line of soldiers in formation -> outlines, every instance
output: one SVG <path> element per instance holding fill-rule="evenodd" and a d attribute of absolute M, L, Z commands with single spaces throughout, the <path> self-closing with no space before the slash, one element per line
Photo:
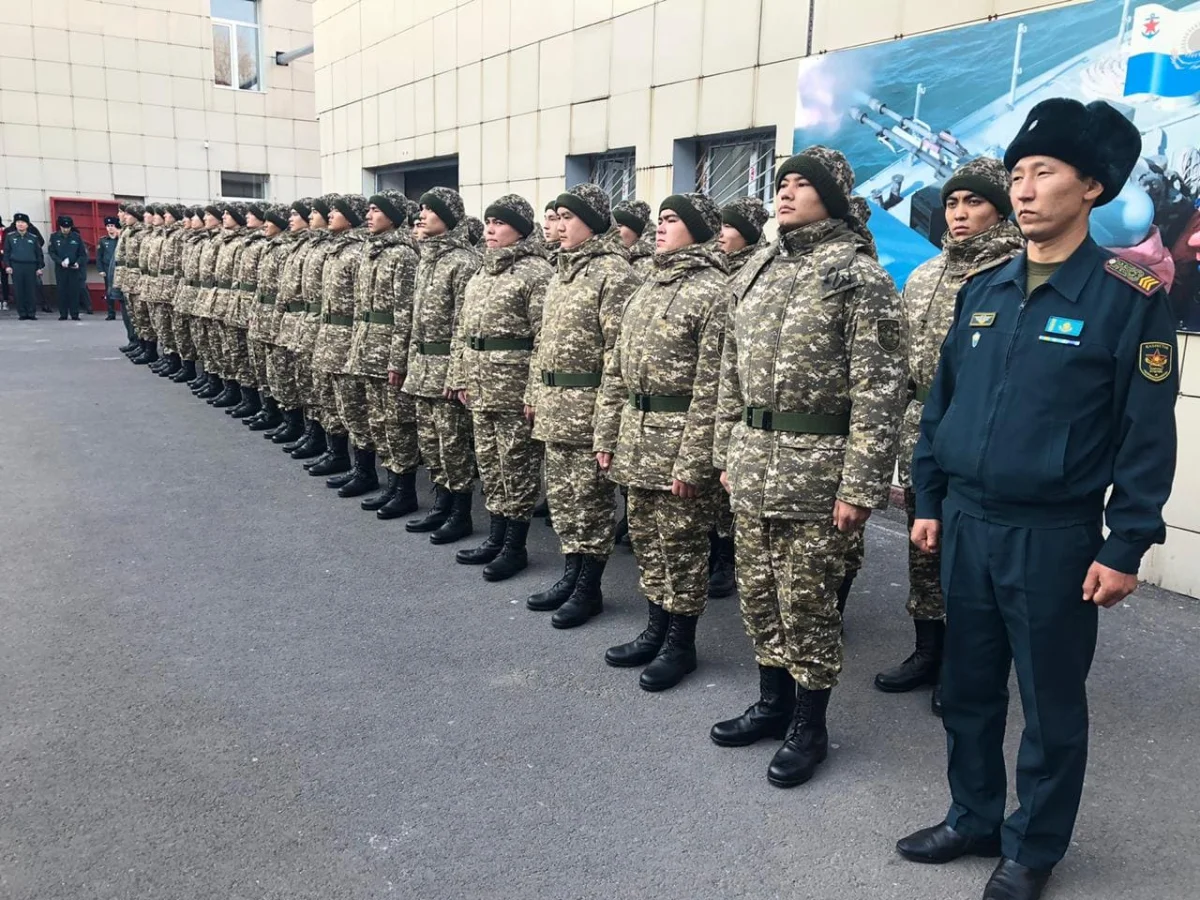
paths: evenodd
<path fill-rule="evenodd" d="M 743 617 L 760 670 L 760 697 L 744 714 L 714 725 L 711 739 L 725 747 L 783 738 L 767 775 L 779 787 L 807 782 L 828 751 L 825 711 L 842 665 L 841 614 L 862 558 L 866 517 L 888 503 L 899 433 L 907 461 L 959 285 L 972 269 L 1015 254 L 1021 238 L 1008 221 L 1007 174 L 998 160 L 976 159 L 948 182 L 946 250 L 914 273 L 902 298 L 879 263 L 850 165 L 841 153 L 817 145 L 781 163 L 775 177 L 778 240 L 763 240 L 767 211 L 757 199 L 743 198 L 720 208 L 703 193 L 675 194 L 662 202 L 655 222 L 643 201 L 611 202 L 597 184 L 578 184 L 545 205 L 541 228 L 529 201 L 511 193 L 488 205 L 482 223 L 467 216 L 459 193 L 434 187 L 416 205 L 394 190 L 368 197 L 332 194 L 283 206 L 263 203 L 129 204 L 124 209 L 114 280 L 129 308 L 136 335 L 124 352 L 269 437 L 345 498 L 379 491 L 361 504 L 385 520 L 416 512 L 415 470 L 423 463 L 436 489 L 431 510 L 406 525 L 437 544 L 452 544 L 472 534 L 471 501 L 477 474 L 491 519 L 486 540 L 455 557 L 497 582 L 527 567 L 526 540 L 544 480 L 549 510 L 566 561 L 561 579 L 526 602 L 562 629 L 582 625 L 602 610 L 601 578 L 616 539 L 614 482 L 625 493 L 627 526 L 649 609 L 645 630 L 605 654 L 610 666 L 643 668 L 639 684 L 649 692 L 671 688 L 696 668 L 695 629 L 709 596 L 730 592 L 733 556 Z M 905 691 L 937 682 L 944 630 L 936 557 L 912 552 L 909 611 L 916 624 L 916 651 L 875 680 L 881 691 Z M 387 472 L 381 490 L 375 462 Z"/>

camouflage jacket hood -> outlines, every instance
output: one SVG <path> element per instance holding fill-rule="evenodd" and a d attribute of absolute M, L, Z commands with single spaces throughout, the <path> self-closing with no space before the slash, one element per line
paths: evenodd
<path fill-rule="evenodd" d="M 756 253 L 762 251 L 767 245 L 761 241 L 749 245 L 731 253 L 723 254 L 725 258 L 727 267 L 731 275 L 735 275 Z"/>
<path fill-rule="evenodd" d="M 675 479 L 694 485 L 714 488 L 718 474 L 711 462 L 718 383 L 729 287 L 725 259 L 711 243 L 691 246 L 655 256 L 651 272 L 624 308 L 617 344 L 606 365 L 597 413 L 594 450 L 614 453 L 610 477 L 619 484 L 668 491 Z M 655 397 L 690 397 L 687 411 L 639 411 L 628 402 L 633 394 Z"/>
<path fill-rule="evenodd" d="M 407 361 L 417 263 L 415 243 L 407 229 L 393 229 L 381 234 L 368 236 L 359 260 L 354 287 L 354 324 L 347 370 L 354 375 L 384 380 L 396 361 L 402 366 L 397 371 L 404 372 Z"/>
<path fill-rule="evenodd" d="M 869 243 L 842 221 L 825 220 L 787 232 L 745 265 L 731 283 L 732 297 L 722 367 L 713 465 L 729 472 L 734 511 L 745 515 L 805 520 L 828 519 L 836 499 L 868 508 L 882 508 L 888 501 L 905 381 L 900 300 L 888 275 L 869 253 Z M 747 424 L 746 408 L 819 417 L 801 431 L 769 430 Z"/>

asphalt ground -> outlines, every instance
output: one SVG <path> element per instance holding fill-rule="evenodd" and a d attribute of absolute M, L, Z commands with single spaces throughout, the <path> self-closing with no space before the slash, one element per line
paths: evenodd
<path fill-rule="evenodd" d="M 630 551 L 619 549 L 605 579 L 606 611 L 586 627 L 562 633 L 523 606 L 524 597 L 560 574 L 556 541 L 540 521 L 532 527 L 532 568 L 510 582 L 490 586 L 440 548 L 337 497 L 272 445 L 175 385 L 131 365 L 115 349 L 125 338 L 119 322 L 18 321 L 0 316 L 0 897 L 10 900 L 443 898 L 776 898 L 977 899 L 993 863 L 977 859 L 934 868 L 905 863 L 892 850 L 895 839 L 945 813 L 944 732 L 928 710 L 928 691 L 889 697 L 871 688 L 872 674 L 908 655 L 913 633 L 904 611 L 906 541 L 896 515 L 876 516 L 869 525 L 867 563 L 848 605 L 846 667 L 830 707 L 831 755 L 810 784 L 787 792 L 768 785 L 764 773 L 775 744 L 721 750 L 706 737 L 711 722 L 738 713 L 757 696 L 757 674 L 733 598 L 713 602 L 699 629 L 700 669 L 677 689 L 654 696 L 637 689 L 637 672 L 605 667 L 602 651 L 640 631 L 644 614 Z M 1120 608 L 1102 614 L 1101 641 L 1091 680 L 1092 758 L 1076 840 L 1046 896 L 1059 900 L 1191 900 L 1200 894 L 1200 602 L 1145 587 Z M 1021 722 L 1015 708 L 1009 730 L 1010 766 Z"/>

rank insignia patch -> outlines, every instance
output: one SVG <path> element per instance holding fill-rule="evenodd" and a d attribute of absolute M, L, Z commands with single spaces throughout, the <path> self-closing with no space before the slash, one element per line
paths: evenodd
<path fill-rule="evenodd" d="M 1167 342 L 1145 342 L 1140 345 L 1139 352 L 1139 371 L 1149 381 L 1157 383 L 1165 380 L 1171 375 L 1173 347 Z"/>
<path fill-rule="evenodd" d="M 1146 296 L 1150 296 L 1162 286 L 1162 281 L 1149 271 L 1126 260 L 1119 257 L 1115 257 L 1106 261 L 1104 267 L 1106 272 L 1127 284 Z"/>
<path fill-rule="evenodd" d="M 990 327 L 994 324 L 996 317 L 996 313 L 992 312 L 976 312 L 971 315 L 970 322 L 970 327 Z"/>
<path fill-rule="evenodd" d="M 882 318 L 877 320 L 877 342 L 881 349 L 889 353 L 895 353 L 901 347 L 901 325 L 898 319 Z"/>

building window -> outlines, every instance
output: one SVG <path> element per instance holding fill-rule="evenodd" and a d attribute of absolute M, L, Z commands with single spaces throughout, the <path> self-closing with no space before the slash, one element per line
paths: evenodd
<path fill-rule="evenodd" d="M 144 204 L 145 200 L 145 196 L 134 195 L 114 194 L 114 201 L 121 205 L 132 203 Z"/>
<path fill-rule="evenodd" d="M 242 90 L 261 91 L 261 54 L 257 0 L 211 0 L 214 65 L 214 80 L 217 85 Z"/>
<path fill-rule="evenodd" d="M 422 195 L 433 187 L 442 186 L 459 190 L 458 156 L 453 156 L 414 161 L 377 168 L 364 170 L 364 191 L 397 190 L 411 200 L 418 201 Z"/>
<path fill-rule="evenodd" d="M 261 200 L 266 199 L 269 176 L 261 174 L 255 174 L 231 172 L 221 172 L 221 194 L 223 198 L 236 199 Z"/>
<path fill-rule="evenodd" d="M 568 156 L 566 160 L 566 184 L 568 188 L 584 182 L 590 182 L 598 185 L 607 193 L 614 204 L 623 200 L 634 199 L 636 192 L 635 149 L 623 148 L 602 153 Z"/>
<path fill-rule="evenodd" d="M 722 136 L 710 139 L 699 139 L 696 143 L 696 189 L 705 193 L 720 206 L 738 198 L 750 196 L 759 198 L 770 209 L 773 202 L 773 180 L 775 145 L 774 129 Z"/>

